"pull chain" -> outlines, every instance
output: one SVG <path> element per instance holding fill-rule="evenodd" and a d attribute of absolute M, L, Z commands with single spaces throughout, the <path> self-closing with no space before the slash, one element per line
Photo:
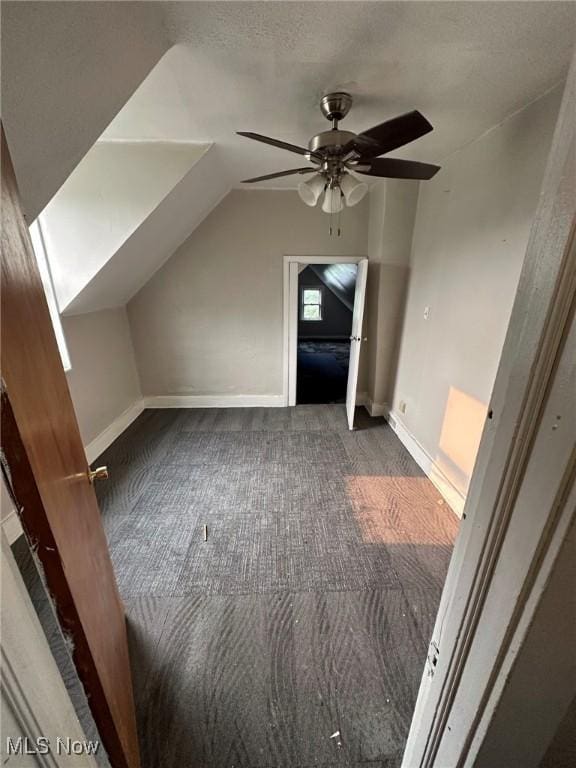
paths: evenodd
<path fill-rule="evenodd" d="M 332 236 L 334 235 L 334 218 L 336 214 L 336 219 L 335 223 L 336 227 L 336 236 L 339 237 L 341 236 L 341 220 L 342 206 L 336 212 L 334 209 L 334 198 L 332 198 L 332 203 L 330 207 L 329 220 L 329 235 Z M 338 202 L 341 204 L 341 196 Z"/>

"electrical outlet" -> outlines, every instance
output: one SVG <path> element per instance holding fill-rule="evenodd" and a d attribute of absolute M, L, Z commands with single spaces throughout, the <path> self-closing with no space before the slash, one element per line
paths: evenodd
<path fill-rule="evenodd" d="M 407 413 L 406 412 L 406 402 L 402 400 L 401 400 L 399 404 L 399 411 L 403 414 Z"/>
<path fill-rule="evenodd" d="M 428 306 L 427 305 L 424 309 L 424 311 L 423 316 L 425 320 L 428 320 L 430 315 L 430 307 Z"/>

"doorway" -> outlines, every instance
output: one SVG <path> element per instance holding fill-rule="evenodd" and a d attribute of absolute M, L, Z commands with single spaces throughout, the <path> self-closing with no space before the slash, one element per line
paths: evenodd
<path fill-rule="evenodd" d="M 366 257 L 348 256 L 333 257 L 321 256 L 284 256 L 284 403 L 288 406 L 309 403 L 345 403 L 349 430 L 354 428 L 361 344 L 367 340 L 363 335 L 363 323 L 368 263 Z M 326 314 L 328 302 L 332 308 L 347 303 L 351 308 L 351 319 L 342 311 L 342 324 L 333 325 L 339 346 L 328 347 L 321 342 L 330 342 L 326 329 L 321 334 L 316 330 Z M 344 330 L 349 328 L 348 345 L 344 348 Z M 301 367 L 300 390 L 298 394 L 298 374 Z"/>
<path fill-rule="evenodd" d="M 296 404 L 345 403 L 348 377 L 354 300 L 357 271 L 357 264 L 311 264 L 299 265 L 298 286 L 298 323 Z"/>

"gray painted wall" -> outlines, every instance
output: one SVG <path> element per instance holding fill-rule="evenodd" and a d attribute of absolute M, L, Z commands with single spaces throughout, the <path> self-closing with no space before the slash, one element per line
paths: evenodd
<path fill-rule="evenodd" d="M 344 212 L 342 237 L 329 237 L 328 217 L 319 210 L 305 206 L 294 191 L 233 190 L 129 303 L 128 312 L 138 367 L 144 395 L 280 395 L 282 391 L 283 307 L 283 255 L 367 255 L 368 204 L 364 202 Z"/>
<path fill-rule="evenodd" d="M 441 171 L 431 182 L 421 183 L 411 263 L 411 276 L 401 344 L 398 373 L 393 394 L 393 410 L 440 469 L 462 493 L 466 493 L 486 409 L 490 396 L 512 307 L 560 101 L 560 87 L 519 112 L 443 162 Z M 400 413 L 401 400 L 407 405 L 405 414 Z"/>
<path fill-rule="evenodd" d="M 376 183 L 370 190 L 370 206 L 368 239 L 369 273 L 367 288 L 367 320 L 366 327 L 368 339 L 367 352 L 367 389 L 369 397 L 379 413 L 385 413 L 392 400 L 397 370 L 399 345 L 402 332 L 405 304 L 410 272 L 410 258 L 419 187 L 418 182 L 391 179 Z"/>
<path fill-rule="evenodd" d="M 141 398 L 139 382 L 125 307 L 121 308 L 62 318 L 64 331 L 73 368 L 66 374 L 84 445 L 88 444 L 126 410 Z"/>

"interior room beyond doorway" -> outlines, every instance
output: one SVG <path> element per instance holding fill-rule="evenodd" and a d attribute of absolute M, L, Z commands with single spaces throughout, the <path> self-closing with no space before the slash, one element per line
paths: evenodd
<path fill-rule="evenodd" d="M 345 403 L 347 389 L 353 312 L 357 264 L 310 264 L 300 265 L 298 279 L 298 305 L 297 400 L 298 404 L 325 403 Z"/>

